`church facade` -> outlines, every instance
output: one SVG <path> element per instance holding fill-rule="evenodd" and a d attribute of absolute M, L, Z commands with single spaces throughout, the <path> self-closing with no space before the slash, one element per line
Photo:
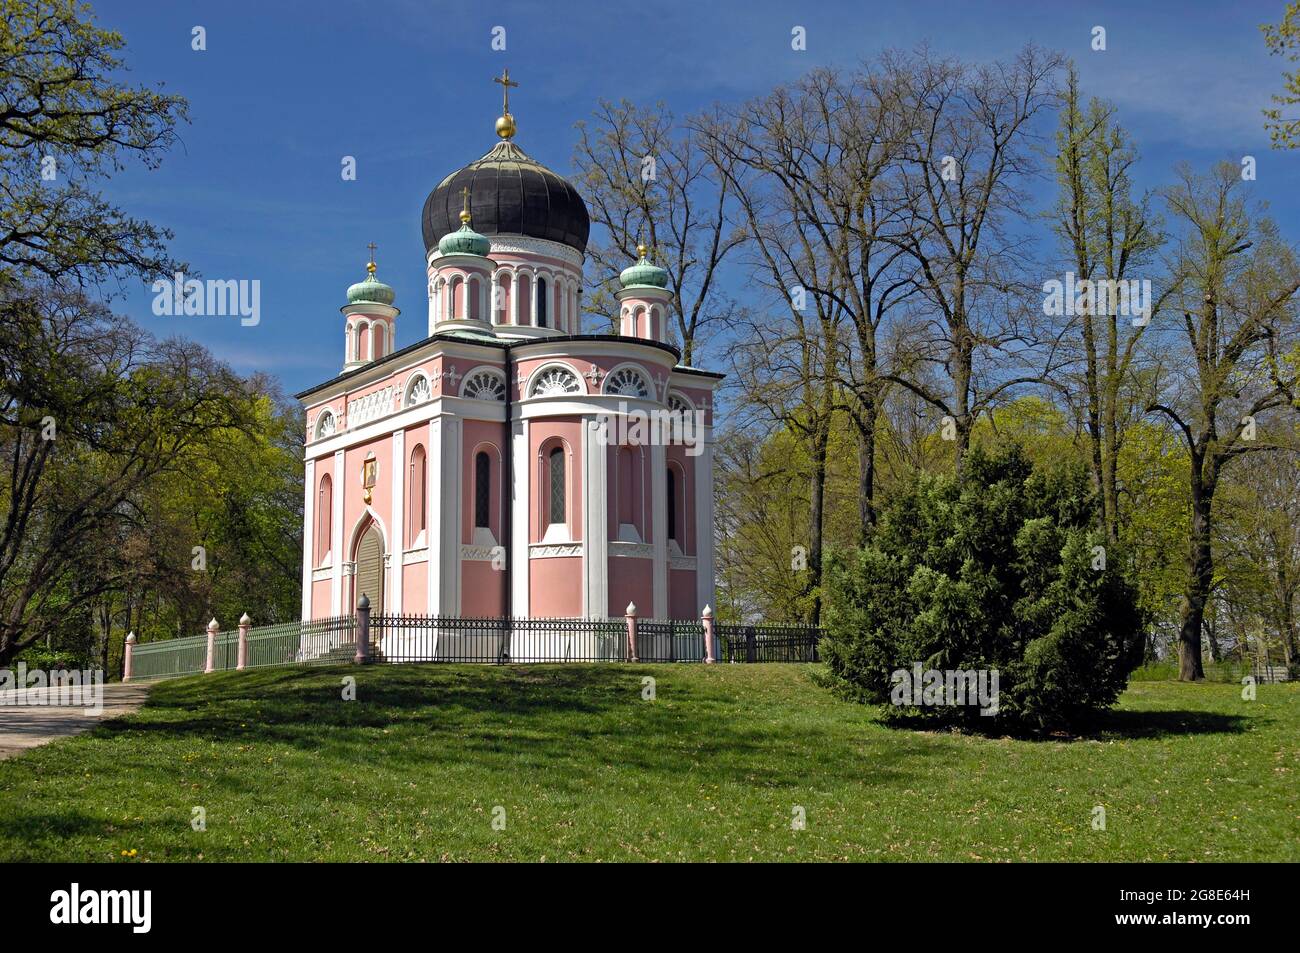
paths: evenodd
<path fill-rule="evenodd" d="M 515 142 L 506 86 L 505 114 L 497 121 L 498 142 L 486 155 L 446 177 L 427 197 L 422 220 L 428 293 L 427 335 L 413 345 L 395 350 L 398 310 L 392 288 L 378 280 L 373 259 L 343 305 L 343 373 L 298 395 L 306 410 L 302 615 L 305 621 L 351 613 L 364 592 L 378 613 L 464 616 L 616 617 L 632 602 L 643 617 L 696 619 L 713 598 L 713 394 L 723 375 L 684 366 L 668 337 L 668 274 L 641 254 L 621 275 L 619 333 L 584 334 L 580 297 L 590 216 L 574 186 L 527 155 Z"/>

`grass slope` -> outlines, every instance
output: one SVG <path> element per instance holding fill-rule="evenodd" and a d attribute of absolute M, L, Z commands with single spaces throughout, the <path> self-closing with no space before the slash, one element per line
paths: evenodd
<path fill-rule="evenodd" d="M 101 861 L 238 860 L 1300 860 L 1300 686 L 1263 686 L 1252 703 L 1231 685 L 1136 682 L 1094 738 L 1066 741 L 996 739 L 885 728 L 868 709 L 836 700 L 814 684 L 810 667 L 792 666 L 420 666 L 267 670 L 194 677 L 161 683 L 138 714 L 0 763 L 0 859 Z M 340 699 L 345 676 L 356 676 L 357 702 Z M 795 805 L 806 810 L 806 830 L 790 829 Z M 656 678 L 657 699 L 642 700 L 644 676 Z M 206 810 L 206 831 L 191 829 L 195 806 Z M 1106 830 L 1092 830 L 1092 811 L 1105 806 Z M 505 808 L 505 830 L 491 825 L 497 805 Z"/>

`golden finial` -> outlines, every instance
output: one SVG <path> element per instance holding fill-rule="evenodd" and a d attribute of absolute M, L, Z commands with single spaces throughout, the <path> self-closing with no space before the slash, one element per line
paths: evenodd
<path fill-rule="evenodd" d="M 366 269 L 369 275 L 372 276 L 376 273 L 376 265 L 374 257 L 374 252 L 377 247 L 375 243 L 371 242 L 367 246 L 370 251 L 370 259 Z"/>
<path fill-rule="evenodd" d="M 463 225 L 468 226 L 471 220 L 470 203 L 470 190 L 466 187 L 462 188 L 463 204 L 463 208 L 460 214 L 460 219 Z"/>
<path fill-rule="evenodd" d="M 496 123 L 496 132 L 501 139 L 508 140 L 516 134 L 516 125 L 514 119 L 509 110 L 509 88 L 518 87 L 518 83 L 509 78 L 508 68 L 503 70 L 503 75 L 499 77 L 494 77 L 493 82 L 501 84 L 503 88 L 503 113 Z"/>
<path fill-rule="evenodd" d="M 645 258 L 648 250 L 646 245 L 643 243 L 638 243 L 637 248 L 637 252 L 639 257 L 643 259 Z"/>

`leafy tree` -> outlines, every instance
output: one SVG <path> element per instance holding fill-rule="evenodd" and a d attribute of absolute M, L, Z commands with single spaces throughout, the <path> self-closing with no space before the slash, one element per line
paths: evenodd
<path fill-rule="evenodd" d="M 119 34 L 94 26 L 90 7 L 70 0 L 5 0 L 0 30 L 0 267 L 60 280 L 98 281 L 127 271 L 150 275 L 174 268 L 164 246 L 168 231 L 122 214 L 95 191 L 94 184 L 134 159 L 152 168 L 176 139 L 175 126 L 187 118 L 187 105 L 181 97 L 121 83 L 117 77 L 126 66 L 119 54 L 125 43 Z"/>
<path fill-rule="evenodd" d="M 1280 55 L 1292 62 L 1300 60 L 1300 2 L 1290 2 L 1286 6 L 1282 20 L 1276 24 L 1266 24 L 1259 27 L 1264 34 L 1266 47 L 1271 55 Z M 1269 131 L 1273 147 L 1290 149 L 1300 147 L 1300 118 L 1285 117 L 1281 108 L 1269 108 L 1264 110 L 1265 128 Z M 1273 95 L 1272 100 L 1279 107 L 1300 105 L 1300 71 L 1284 72 L 1284 87 L 1281 93 Z"/>
<path fill-rule="evenodd" d="M 890 703 L 895 671 L 914 668 L 948 671 L 998 670 L 999 690 L 996 716 L 981 715 L 977 706 L 885 709 L 940 721 L 961 721 L 971 727 L 1067 728 L 1115 701 L 1142 655 L 1142 621 L 1135 590 L 1118 551 L 1095 549 L 1106 541 L 1096 529 L 1097 501 L 1084 466 L 1075 462 L 1036 471 L 1019 445 L 993 454 L 978 445 L 969 454 L 963 480 L 951 476 L 923 477 L 887 507 L 869 546 L 834 557 L 827 576 L 830 593 L 824 655 L 842 691 L 860 701 Z"/>

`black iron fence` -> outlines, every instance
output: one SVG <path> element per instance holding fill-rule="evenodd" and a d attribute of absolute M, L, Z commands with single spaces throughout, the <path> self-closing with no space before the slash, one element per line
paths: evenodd
<path fill-rule="evenodd" d="M 471 618 L 444 616 L 378 615 L 370 618 L 369 658 L 376 662 L 425 662 L 434 661 L 480 663 L 640 661 L 647 662 L 702 662 L 707 657 L 704 622 L 685 620 L 636 620 L 634 633 L 625 619 L 591 618 Z M 817 662 L 820 629 L 811 626 L 714 624 L 714 656 L 720 661 L 751 662 Z"/>
<path fill-rule="evenodd" d="M 713 630 L 712 652 L 707 644 L 705 621 L 610 618 L 474 618 L 409 615 L 378 615 L 368 618 L 367 662 L 449 662 L 498 664 L 540 662 L 702 662 L 711 657 L 720 662 L 817 662 L 820 628 L 796 625 L 749 625 L 710 622 Z M 354 661 L 364 617 L 352 615 L 246 629 L 243 665 L 240 661 L 240 633 L 233 630 L 212 635 L 212 671 L 290 664 L 323 665 Z M 132 677 L 138 679 L 160 678 L 202 672 L 207 668 L 208 638 L 207 634 L 133 646 Z"/>
<path fill-rule="evenodd" d="M 813 626 L 800 625 L 717 623 L 714 629 L 719 644 L 718 655 L 721 662 L 816 662 L 820 660 L 818 651 L 821 629 Z"/>

